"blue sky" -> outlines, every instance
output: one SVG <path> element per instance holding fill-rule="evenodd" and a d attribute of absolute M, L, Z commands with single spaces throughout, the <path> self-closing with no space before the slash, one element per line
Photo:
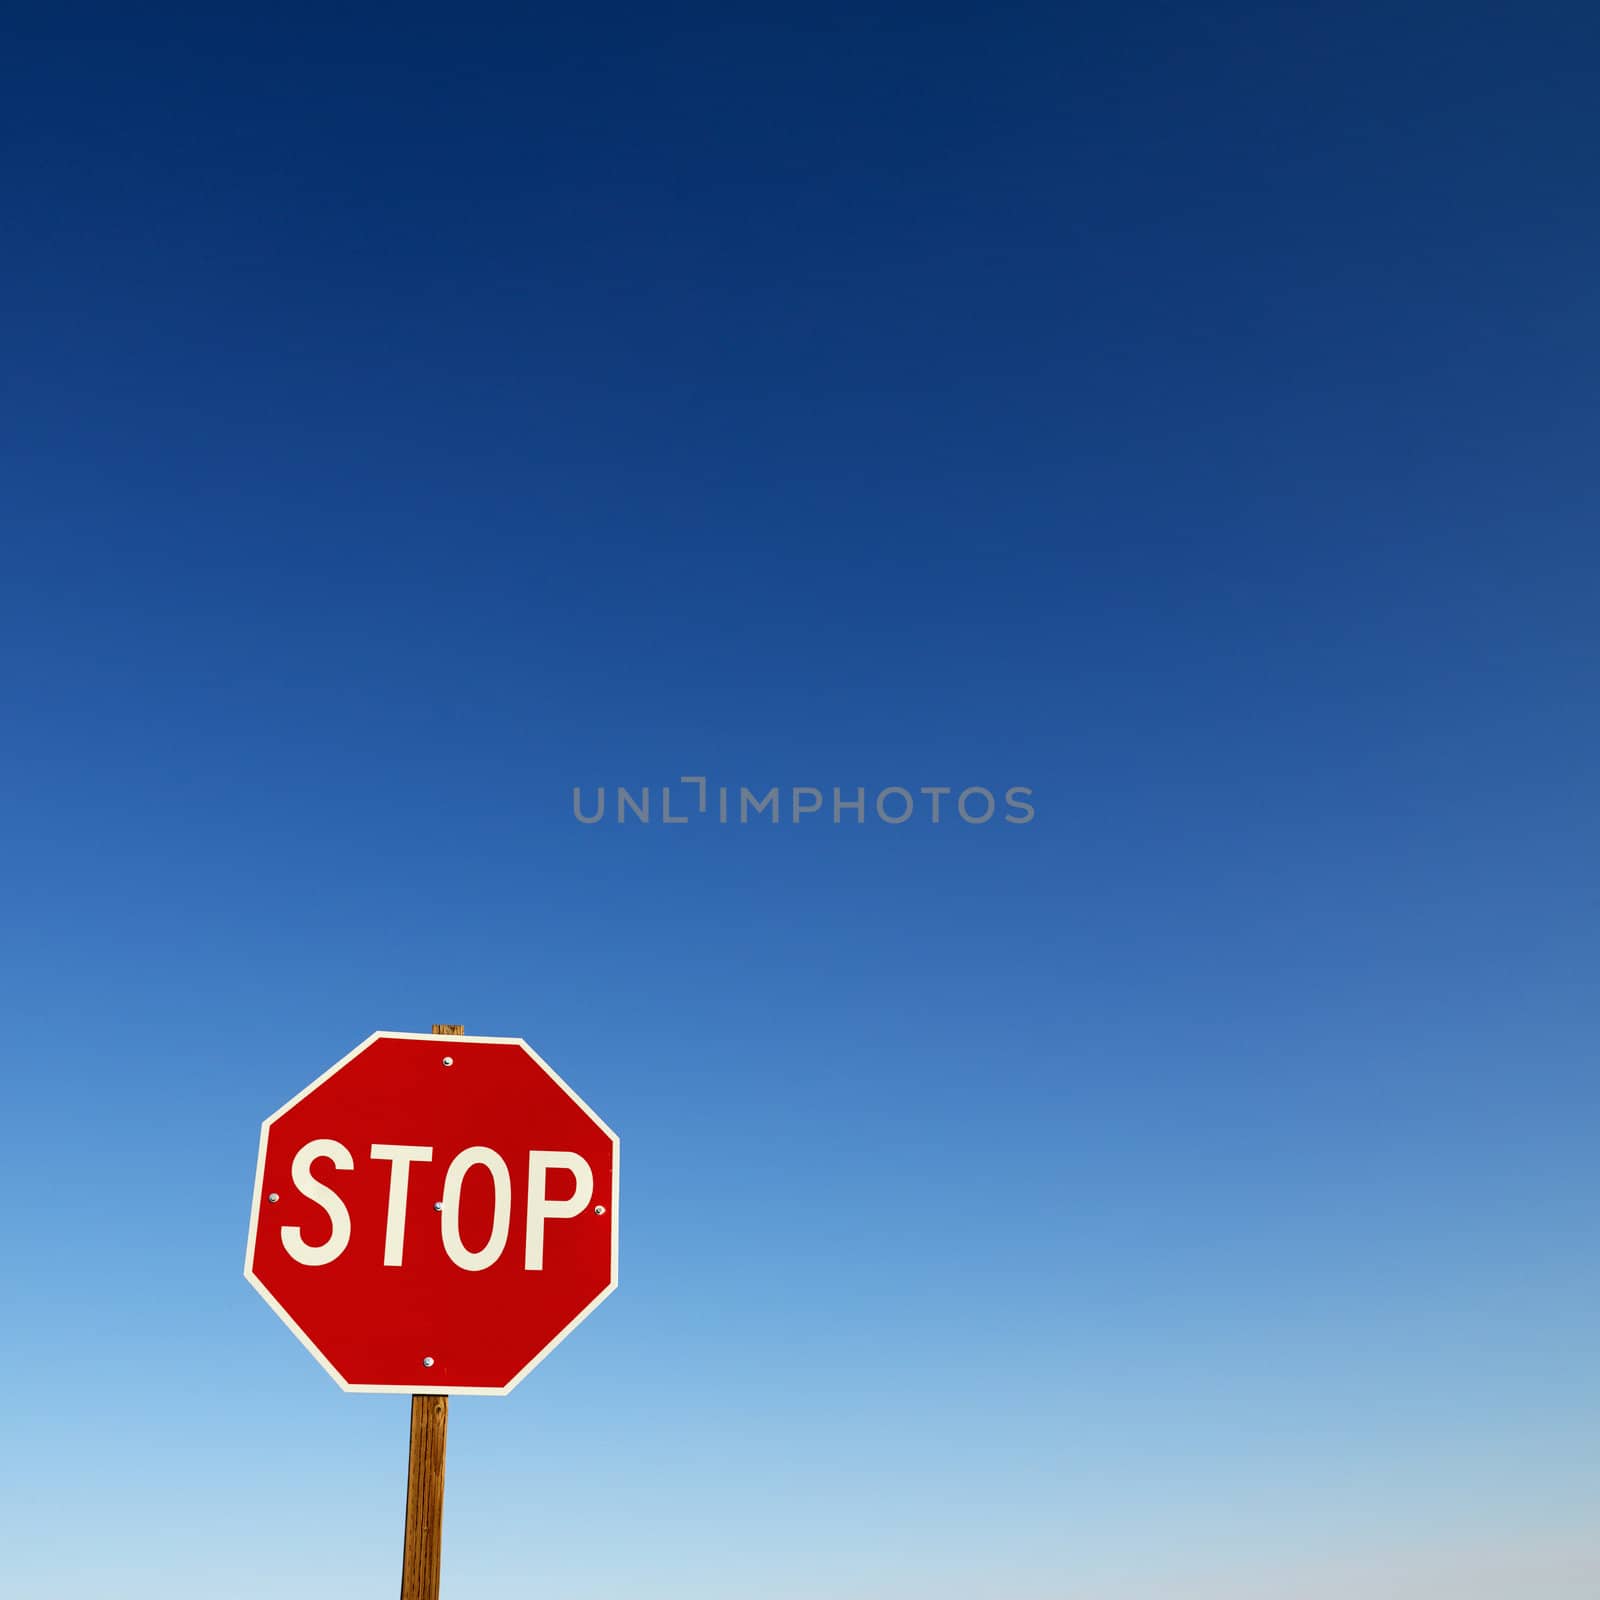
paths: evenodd
<path fill-rule="evenodd" d="M 1595 1017 L 1597 208 L 1593 20 L 1576 7 L 1314 7 L 628 9 L 601 13 L 16 8 L 3 73 L 6 346 L 0 432 L 7 581 L 9 1136 L 7 1553 L 19 1597 L 387 1596 L 399 1565 L 405 1402 L 339 1393 L 240 1276 L 259 1120 L 372 1031 L 448 1022 L 529 1040 L 623 1138 L 622 1286 L 513 1396 L 454 1407 L 444 1562 L 452 1597 L 1200 1600 L 1585 1600 L 1600 1591 Z M 668 785 L 691 773 L 734 786 L 1032 788 L 1031 824 L 579 825 L 572 787 Z"/>

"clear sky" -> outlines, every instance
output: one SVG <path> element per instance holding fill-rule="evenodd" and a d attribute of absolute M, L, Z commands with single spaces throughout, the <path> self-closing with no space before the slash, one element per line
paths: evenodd
<path fill-rule="evenodd" d="M 1171 1600 L 1591 1600 L 1600 1590 L 1596 1131 L 1600 246 L 1595 19 L 1582 5 L 832 6 L 8 8 L 1 83 L 7 906 L 4 1588 L 20 1600 L 377 1600 L 397 1587 L 407 1404 L 339 1392 L 240 1276 L 259 1120 L 376 1028 L 524 1035 L 622 1135 L 621 1288 L 514 1395 L 454 1406 L 444 1562 L 451 1600 Z M 688 774 L 736 787 L 1031 787 L 1033 820 L 576 822 L 572 787 L 670 785 Z"/>

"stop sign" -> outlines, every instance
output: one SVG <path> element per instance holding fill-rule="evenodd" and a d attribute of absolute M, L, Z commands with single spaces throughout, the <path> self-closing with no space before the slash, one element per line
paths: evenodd
<path fill-rule="evenodd" d="M 505 1394 L 615 1287 L 618 1141 L 606 1124 L 520 1039 L 377 1032 L 267 1119 L 262 1128 L 245 1268 L 246 1277 L 344 1389 L 365 1392 Z"/>

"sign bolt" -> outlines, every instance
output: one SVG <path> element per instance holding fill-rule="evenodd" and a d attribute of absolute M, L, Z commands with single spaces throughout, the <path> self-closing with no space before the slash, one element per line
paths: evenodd
<path fill-rule="evenodd" d="M 443 1208 L 443 1204 L 442 1200 L 436 1200 L 433 1204 L 433 1208 L 438 1212 L 442 1212 Z"/>
<path fill-rule="evenodd" d="M 280 1197 L 278 1193 L 272 1192 L 267 1195 L 269 1203 L 277 1203 Z"/>
<path fill-rule="evenodd" d="M 434 1359 L 430 1356 L 424 1356 L 422 1365 L 427 1368 L 431 1368 L 434 1364 Z"/>
<path fill-rule="evenodd" d="M 453 1057 L 445 1056 L 442 1060 L 443 1066 L 447 1068 L 453 1066 Z"/>
<path fill-rule="evenodd" d="M 606 1207 L 603 1205 L 597 1205 L 593 1208 L 596 1215 L 604 1215 L 606 1211 Z"/>

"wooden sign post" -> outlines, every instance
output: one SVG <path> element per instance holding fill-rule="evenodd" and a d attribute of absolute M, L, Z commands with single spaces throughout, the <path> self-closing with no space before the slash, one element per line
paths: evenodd
<path fill-rule="evenodd" d="M 417 1393 L 412 1396 L 406 1508 L 402 1566 L 401 1600 L 438 1600 L 440 1589 L 443 1508 L 448 1418 L 448 1395 Z M 434 1024 L 431 1032 L 436 1035 L 464 1035 L 464 1025 Z"/>
<path fill-rule="evenodd" d="M 401 1590 L 401 1600 L 438 1600 L 440 1584 L 448 1399 L 445 1395 L 419 1393 L 412 1397 L 409 1460 Z"/>

